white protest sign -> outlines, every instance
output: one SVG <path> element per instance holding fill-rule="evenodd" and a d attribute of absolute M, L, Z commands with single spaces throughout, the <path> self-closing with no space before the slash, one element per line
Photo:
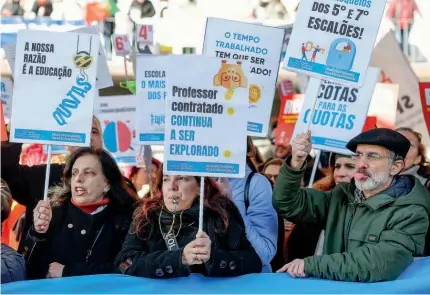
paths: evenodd
<path fill-rule="evenodd" d="M 241 65 L 239 61 L 230 60 L 228 61 L 210 57 L 193 55 L 171 56 L 168 71 L 168 93 L 166 102 L 166 121 L 164 153 L 164 174 L 206 176 L 231 177 L 242 178 L 245 174 L 247 115 L 248 107 L 248 92 L 247 81 L 249 73 L 249 65 Z M 226 98 L 225 93 L 228 93 L 230 88 L 223 86 L 222 81 L 227 80 L 241 84 L 232 95 Z M 199 77 L 194 79 L 189 77 Z"/>
<path fill-rule="evenodd" d="M 264 26 L 227 20 L 212 18 L 208 18 L 207 22 L 204 42 L 203 55 L 215 57 L 222 59 L 231 59 L 244 61 L 248 61 L 250 74 L 248 78 L 249 88 L 248 135 L 260 137 L 265 137 L 269 130 L 269 124 L 272 106 L 275 93 L 281 53 L 283 45 L 285 30 L 280 28 Z M 234 93 L 235 89 L 231 87 L 227 94 L 226 99 Z M 222 82 L 227 84 L 231 82 L 227 80 Z"/>
<path fill-rule="evenodd" d="M 99 52 L 98 56 L 99 56 L 97 63 L 97 67 L 96 88 L 101 89 L 113 86 L 113 82 L 109 70 L 107 63 L 106 56 L 101 44 L 100 39 L 98 43 Z M 15 71 L 14 67 L 15 63 L 16 48 L 16 44 L 12 44 L 5 46 L 6 57 L 10 66 L 12 75 L 13 76 L 15 75 Z M 91 34 L 96 34 L 99 36 L 97 29 L 94 27 L 85 27 L 77 29 L 70 31 L 71 32 Z"/>
<path fill-rule="evenodd" d="M 5 57 L 9 65 L 11 71 L 12 77 L 14 74 L 15 61 L 16 49 L 16 44 L 6 44 L 1 48 L 3 48 L 5 53 Z"/>
<path fill-rule="evenodd" d="M 65 146 L 61 145 L 61 146 L 56 145 L 52 145 L 51 149 L 51 153 L 52 155 L 56 155 L 67 154 L 68 152 Z M 44 144 L 43 149 L 44 154 L 48 154 L 48 146 Z"/>
<path fill-rule="evenodd" d="M 3 106 L 4 118 L 6 124 L 9 124 L 11 116 L 12 104 L 13 84 L 11 79 L 6 77 L 2 77 L 0 86 L 1 92 L 1 102 Z"/>
<path fill-rule="evenodd" d="M 92 118 L 94 101 L 97 65 L 99 40 L 98 35 L 59 32 L 20 30 L 17 36 L 15 69 L 11 126 L 11 142 L 83 146 L 89 146 L 90 142 Z"/>
<path fill-rule="evenodd" d="M 149 55 L 147 56 L 141 56 L 137 57 L 136 87 L 137 105 L 136 129 L 137 133 L 137 139 L 139 144 L 158 144 L 162 145 L 164 142 L 165 116 L 165 110 L 167 91 L 166 87 L 167 75 L 167 69 L 169 65 L 169 56 L 157 56 Z"/>
<path fill-rule="evenodd" d="M 291 37 L 284 62 L 284 68 L 288 70 L 322 79 L 331 80 L 353 86 L 362 86 L 365 78 L 371 55 L 384 11 L 386 0 L 373 1 L 369 0 L 321 0 L 315 1 L 307 0 L 300 3 Z"/>
<path fill-rule="evenodd" d="M 307 89 L 304 103 L 298 119 L 296 123 L 293 138 L 294 138 L 300 133 L 306 131 L 311 112 L 315 99 L 317 99 L 310 129 L 312 133 L 312 142 L 313 148 L 343 154 L 352 154 L 345 146 L 349 140 L 361 133 L 367 116 L 367 112 L 372 98 L 374 88 L 380 73 L 379 69 L 369 67 L 364 84 L 361 88 L 355 88 L 324 80 L 321 81 L 321 87 L 319 88 L 320 83 L 319 79 L 311 78 Z"/>
<path fill-rule="evenodd" d="M 391 31 L 383 37 L 374 49 L 371 62 L 372 66 L 381 68 L 382 73 L 381 78 L 381 83 L 394 83 L 399 85 L 397 116 L 396 117 L 396 127 L 409 127 L 423 135 L 423 141 L 424 145 L 430 146 L 430 137 L 425 122 L 420 99 L 419 86 L 419 80 L 406 58 L 403 54 L 399 45 L 392 31 Z"/>
<path fill-rule="evenodd" d="M 99 89 L 107 88 L 113 86 L 113 82 L 112 79 L 107 62 L 106 55 L 102 45 L 100 39 L 99 40 L 99 54 L 97 66 L 97 77 L 96 88 Z M 99 37 L 99 34 L 96 27 L 92 26 L 93 27 L 84 27 L 70 31 L 73 32 L 82 33 L 95 34 Z"/>
<path fill-rule="evenodd" d="M 94 115 L 98 118 L 102 126 L 103 140 L 103 145 L 105 149 L 111 153 L 118 165 L 131 165 L 135 166 L 136 162 L 136 156 L 138 152 L 138 146 L 133 145 L 135 134 L 134 119 L 136 115 L 136 96 L 132 95 L 125 96 L 99 96 L 96 101 L 96 105 Z"/>
<path fill-rule="evenodd" d="M 131 45 L 129 39 L 128 34 L 115 34 L 113 35 L 112 36 L 112 42 L 115 52 L 117 56 L 123 56 L 130 55 L 131 53 Z"/>
<path fill-rule="evenodd" d="M 136 24 L 136 42 L 140 44 L 149 45 L 154 45 L 154 30 L 153 25 L 138 24 L 137 26 Z"/>

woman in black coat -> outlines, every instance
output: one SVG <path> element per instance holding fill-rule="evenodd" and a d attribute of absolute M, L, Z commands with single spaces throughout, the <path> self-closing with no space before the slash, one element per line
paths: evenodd
<path fill-rule="evenodd" d="M 136 209 L 132 225 L 128 234 L 122 250 L 115 261 L 115 265 L 119 272 L 124 274 L 143 277 L 160 278 L 186 277 L 193 273 L 197 273 L 213 277 L 229 277 L 261 272 L 262 264 L 260 259 L 246 237 L 244 223 L 238 210 L 232 201 L 221 194 L 215 182 L 210 178 L 205 178 L 204 191 L 204 211 L 203 232 L 198 232 L 199 219 L 200 177 L 188 176 L 172 176 L 159 174 L 157 182 L 158 191 L 153 198 L 142 201 L 142 205 Z"/>
<path fill-rule="evenodd" d="M 52 278 L 83 275 L 114 273 L 113 263 L 119 251 L 129 228 L 131 222 L 133 209 L 137 197 L 133 191 L 126 185 L 125 180 L 113 158 L 103 150 L 96 150 L 89 148 L 80 148 L 69 157 L 64 170 L 62 185 L 52 188 L 50 202 L 40 200 L 34 211 L 34 223 L 24 241 L 24 255 L 27 260 L 28 277 L 32 279 L 43 278 Z"/>

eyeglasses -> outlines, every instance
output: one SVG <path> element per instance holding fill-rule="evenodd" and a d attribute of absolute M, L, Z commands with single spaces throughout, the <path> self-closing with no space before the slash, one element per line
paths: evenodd
<path fill-rule="evenodd" d="M 365 159 L 370 162 L 374 162 L 380 160 L 384 158 L 389 158 L 389 156 L 382 156 L 377 153 L 369 153 L 367 154 L 357 153 L 353 155 L 352 154 L 351 159 L 356 160 L 360 160 L 364 158 Z"/>

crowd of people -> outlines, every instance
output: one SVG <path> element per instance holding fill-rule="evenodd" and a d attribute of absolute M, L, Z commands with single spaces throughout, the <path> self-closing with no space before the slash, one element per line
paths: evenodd
<path fill-rule="evenodd" d="M 430 207 L 430 178 L 421 135 L 408 128 L 393 130 L 377 128 L 365 132 L 352 139 L 346 146 L 354 155 L 329 154 L 327 163 L 321 162 L 311 188 L 307 188 L 314 160 L 311 156 L 310 132 L 296 137 L 289 146 L 277 146 L 273 139 L 273 154 L 277 156 L 264 162 L 249 136 L 247 142 L 246 173 L 244 178 L 206 178 L 202 184 L 199 176 L 163 175 L 163 164 L 154 158 L 150 167 L 120 169 L 110 154 L 103 149 L 100 124 L 94 116 L 90 148 L 67 147 L 70 155 L 50 165 L 49 198 L 44 200 L 44 180 L 47 164 L 25 165 L 29 158 L 21 144 L 2 142 L 1 149 L 2 283 L 24 280 L 113 273 L 152 278 L 186 277 L 192 272 L 214 277 L 228 277 L 254 273 L 287 272 L 294 277 L 310 276 L 335 280 L 372 282 L 396 279 L 415 258 L 430 255 L 429 223 Z M 198 231 L 201 184 L 204 192 L 203 231 Z"/>

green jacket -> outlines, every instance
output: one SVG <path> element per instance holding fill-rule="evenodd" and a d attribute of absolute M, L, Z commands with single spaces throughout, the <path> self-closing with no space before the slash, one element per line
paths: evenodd
<path fill-rule="evenodd" d="M 306 275 L 327 279 L 349 281 L 373 282 L 396 279 L 413 261 L 413 256 L 421 256 L 424 250 L 425 236 L 429 227 L 430 195 L 423 185 L 412 176 L 406 176 L 396 177 L 391 187 L 381 193 L 361 202 L 355 202 L 354 194 L 355 188 L 353 183 L 345 183 L 337 185 L 332 191 L 324 192 L 311 189 L 301 189 L 300 184 L 305 170 L 296 171 L 287 166 L 291 158 L 287 158 L 287 164 L 282 165 L 273 193 L 273 206 L 281 216 L 296 224 L 311 224 L 318 225 L 325 229 L 325 237 L 323 255 L 304 258 Z"/>

